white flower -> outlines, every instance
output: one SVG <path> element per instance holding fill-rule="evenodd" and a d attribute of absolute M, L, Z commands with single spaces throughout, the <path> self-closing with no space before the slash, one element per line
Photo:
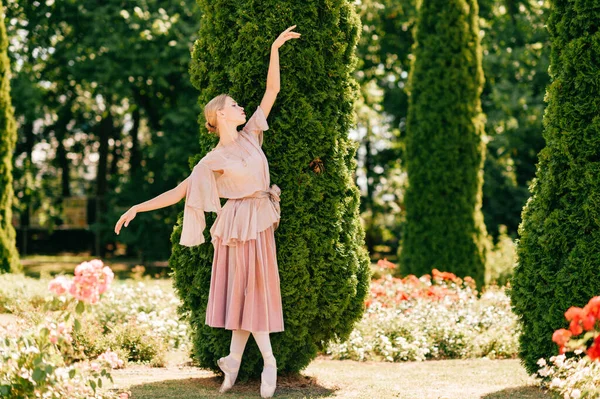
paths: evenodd
<path fill-rule="evenodd" d="M 556 377 L 552 379 L 551 383 L 551 387 L 561 388 L 564 384 L 564 381 L 557 377 Z"/>
<path fill-rule="evenodd" d="M 581 396 L 581 391 L 578 389 L 572 389 L 570 397 L 573 399 L 579 399 Z"/>
<path fill-rule="evenodd" d="M 545 377 L 551 374 L 552 373 L 551 369 L 547 368 L 543 368 L 539 370 L 538 373 L 540 376 Z"/>

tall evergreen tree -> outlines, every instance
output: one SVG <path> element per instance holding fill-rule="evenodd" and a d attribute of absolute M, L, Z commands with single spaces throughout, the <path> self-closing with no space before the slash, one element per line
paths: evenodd
<path fill-rule="evenodd" d="M 7 54 L 8 42 L 4 20 L 5 18 L 3 1 L 0 0 L 0 273 L 19 270 L 20 266 L 18 254 L 15 241 L 16 237 L 12 222 L 13 183 L 12 168 L 12 159 L 16 141 L 16 127 L 13 108 L 10 95 L 10 62 Z"/>
<path fill-rule="evenodd" d="M 548 358 L 557 353 L 557 346 L 551 341 L 554 330 L 567 326 L 563 313 L 571 306 L 584 306 L 592 296 L 600 294 L 600 184 L 600 30 L 599 0 L 584 2 L 573 2 L 565 0 L 553 0 L 551 13 L 547 24 L 552 43 L 550 66 L 551 83 L 546 94 L 548 105 L 544 117 L 544 137 L 547 145 L 540 153 L 536 176 L 531 188 L 532 195 L 523 211 L 523 221 L 519 230 L 518 262 L 513 279 L 511 297 L 515 312 L 520 316 L 523 332 L 520 338 L 520 354 L 528 371 L 532 373 L 536 371 L 538 358 Z"/>
<path fill-rule="evenodd" d="M 482 57 L 479 35 L 477 0 L 423 0 L 416 25 L 414 56 L 409 79 L 409 111 L 407 121 L 406 162 L 409 184 L 405 198 L 406 222 L 400 256 L 400 272 L 420 274 L 428 273 L 434 268 L 453 272 L 461 276 L 472 276 L 480 285 L 483 281 L 487 236 L 481 211 L 484 119 L 481 109 L 480 96 L 484 79 L 482 69 Z"/>
<path fill-rule="evenodd" d="M 266 132 L 263 147 L 270 164 L 271 182 L 281 187 L 281 223 L 275 234 L 277 245 L 285 328 L 284 332 L 270 335 L 280 372 L 297 372 L 306 366 L 331 340 L 347 338 L 363 312 L 365 298 L 369 285 L 369 258 L 364 246 L 364 232 L 359 217 L 359 191 L 353 181 L 356 146 L 347 136 L 354 121 L 352 112 L 358 86 L 351 76 L 356 59 L 354 54 L 360 23 L 349 0 L 335 0 L 327 3 L 311 0 L 300 2 L 289 0 L 281 1 L 219 3 L 199 0 L 203 15 L 199 36 L 192 54 L 192 81 L 201 92 L 199 102 L 203 105 L 219 93 L 228 93 L 248 110 L 255 110 L 265 90 L 270 44 L 285 27 L 296 25 L 303 38 L 280 50 L 281 70 L 281 90 L 269 117 L 270 129 Z M 181 229 L 179 223 L 172 236 L 173 248 L 170 264 L 174 271 L 175 284 L 192 327 L 195 358 L 200 365 L 217 370 L 216 360 L 228 352 L 232 331 L 208 327 L 204 323 L 209 290 L 213 248 L 208 235 L 216 214 L 207 213 L 206 243 L 192 249 L 178 245 Z M 238 378 L 258 377 L 263 367 L 262 358 L 254 340 L 249 340 Z M 203 128 L 200 137 L 201 153 L 191 161 L 193 165 L 217 143 Z"/>

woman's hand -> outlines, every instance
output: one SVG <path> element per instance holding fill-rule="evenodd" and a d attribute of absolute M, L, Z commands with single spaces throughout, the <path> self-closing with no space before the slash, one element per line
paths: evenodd
<path fill-rule="evenodd" d="M 125 227 L 128 227 L 128 225 L 135 217 L 137 213 L 137 211 L 136 206 L 133 206 L 119 218 L 118 222 L 116 223 L 115 230 L 114 230 L 117 235 L 119 234 L 122 226 L 125 225 Z"/>
<path fill-rule="evenodd" d="M 291 31 L 297 26 L 293 25 L 280 34 L 278 38 L 273 42 L 272 47 L 277 49 L 281 47 L 287 40 L 292 39 L 296 39 L 300 37 L 302 35 L 299 33 Z"/>

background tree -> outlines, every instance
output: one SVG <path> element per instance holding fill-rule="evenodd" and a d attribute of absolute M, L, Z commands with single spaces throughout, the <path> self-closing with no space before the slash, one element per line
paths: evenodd
<path fill-rule="evenodd" d="M 533 374 L 537 369 L 538 358 L 548 358 L 558 351 L 552 340 L 553 331 L 567 325 L 563 314 L 570 306 L 584 306 L 592 296 L 598 295 L 600 254 L 600 122 L 598 111 L 600 107 L 600 32 L 597 28 L 600 23 L 600 16 L 597 12 L 600 2 L 575 3 L 562 0 L 554 0 L 547 24 L 552 43 L 550 66 L 551 82 L 546 95 L 548 105 L 544 118 L 546 147 L 540 152 L 536 178 L 531 188 L 532 195 L 523 212 L 523 221 L 519 231 L 518 262 L 512 284 L 511 298 L 515 311 L 520 317 L 523 329 L 520 339 L 520 354 L 528 371 Z"/>
<path fill-rule="evenodd" d="M 10 62 L 7 54 L 8 40 L 6 32 L 4 6 L 2 0 L 0 0 L 0 272 L 16 271 L 21 268 L 15 242 L 15 231 L 12 224 L 13 181 L 12 168 L 13 153 L 16 141 L 16 127 L 10 93 Z"/>
<path fill-rule="evenodd" d="M 101 254 L 115 239 L 112 226 L 123 207 L 174 187 L 187 174 L 187 158 L 198 151 L 196 136 L 197 93 L 191 84 L 188 71 L 190 50 L 198 27 L 199 15 L 194 0 L 166 4 L 160 1 L 126 2 L 113 0 L 104 2 L 71 3 L 67 2 L 12 2 L 9 6 L 11 28 L 15 38 L 14 57 L 18 67 L 16 84 L 30 95 L 19 96 L 16 103 L 21 136 L 16 159 L 23 173 L 19 178 L 18 190 L 22 215 L 28 215 L 27 208 L 39 208 L 44 203 L 51 203 L 49 225 L 59 224 L 62 199 L 70 195 L 83 195 L 99 200 L 94 227 L 98 234 L 95 250 Z M 180 208 L 175 207 L 140 216 L 140 221 L 118 237 L 130 247 L 130 255 L 138 255 L 144 260 L 152 258 L 167 259 L 170 250 L 169 235 Z M 47 161 L 31 166 L 33 148 L 46 150 Z"/>
<path fill-rule="evenodd" d="M 521 220 L 521 212 L 529 195 L 528 188 L 535 174 L 537 155 L 544 145 L 542 119 L 545 106 L 543 99 L 549 79 L 548 70 L 550 51 L 549 37 L 545 28 L 549 7 L 547 2 L 523 0 L 508 0 L 500 1 L 480 0 L 481 29 L 484 34 L 482 40 L 484 73 L 486 78 L 482 96 L 482 107 L 487 119 L 486 123 L 487 149 L 484 168 L 483 202 L 482 206 L 487 230 L 493 238 L 498 239 L 500 226 L 504 225 L 509 236 L 516 238 L 518 226 Z"/>
<path fill-rule="evenodd" d="M 347 136 L 353 121 L 353 107 L 358 86 L 351 76 L 356 61 L 354 53 L 360 23 L 349 0 L 339 0 L 327 3 L 327 7 L 321 2 L 276 1 L 268 3 L 215 3 L 203 0 L 199 2 L 204 16 L 192 56 L 192 76 L 194 85 L 201 90 L 199 101 L 203 105 L 219 93 L 227 92 L 249 110 L 256 108 L 264 92 L 271 42 L 287 27 L 295 24 L 304 38 L 281 49 L 281 91 L 269 117 L 270 129 L 265 135 L 264 151 L 270 162 L 271 181 L 282 189 L 281 201 L 282 219 L 276 235 L 285 325 L 285 332 L 272 335 L 272 344 L 280 372 L 296 372 L 307 366 L 320 349 L 324 349 L 329 341 L 348 338 L 355 321 L 361 317 L 369 284 L 369 258 L 364 246 L 364 233 L 359 218 L 359 192 L 352 179 L 356 146 Z M 176 227 L 172 239 L 174 244 L 170 264 L 174 271 L 175 284 L 192 327 L 195 360 L 202 366 L 217 370 L 216 360 L 228 351 L 232 332 L 206 326 L 204 322 L 209 289 L 213 248 L 208 234 L 215 214 L 207 214 L 206 243 L 194 248 L 179 247 L 180 225 Z M 251 339 L 244 355 L 240 377 L 259 376 L 263 366 L 262 356 Z M 190 164 L 196 163 L 218 140 L 203 129 L 200 138 L 201 152 Z"/>
<path fill-rule="evenodd" d="M 425 274 L 436 268 L 453 272 L 461 276 L 472 276 L 479 284 L 483 284 L 486 246 L 486 232 L 481 211 L 484 119 L 481 109 L 480 96 L 483 84 L 482 57 L 479 37 L 478 6 L 475 0 L 463 2 L 453 1 L 424 0 L 420 7 L 415 36 L 414 62 L 409 79 L 409 111 L 407 123 L 406 164 L 409 182 L 405 200 L 407 214 L 400 257 L 402 273 Z"/>
<path fill-rule="evenodd" d="M 357 140 L 359 144 L 357 155 L 358 166 L 357 173 L 357 181 L 363 192 L 361 199 L 361 216 L 365 224 L 366 244 L 370 254 L 377 258 L 385 256 L 390 259 L 395 259 L 398 247 L 398 235 L 403 219 L 403 195 L 405 188 L 406 175 L 402 167 L 405 120 L 408 100 L 405 88 L 410 62 L 410 50 L 413 42 L 412 31 L 416 17 L 416 9 L 414 1 L 385 0 L 365 0 L 356 6 L 362 22 L 362 33 L 356 49 L 359 61 L 355 75 L 360 85 L 360 98 L 357 102 Z"/>

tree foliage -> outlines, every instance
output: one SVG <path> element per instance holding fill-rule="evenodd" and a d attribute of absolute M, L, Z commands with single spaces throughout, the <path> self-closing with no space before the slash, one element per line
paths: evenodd
<path fill-rule="evenodd" d="M 20 268 L 20 264 L 15 242 L 15 231 L 12 224 L 13 181 L 12 170 L 12 162 L 16 139 L 16 128 L 10 92 L 10 62 L 7 54 L 8 40 L 6 32 L 4 6 L 2 0 L 0 0 L 0 273 L 5 272 L 16 271 Z"/>
<path fill-rule="evenodd" d="M 358 214 L 360 194 L 352 179 L 356 146 L 347 136 L 353 122 L 353 107 L 358 86 L 351 76 L 356 60 L 354 54 L 360 23 L 349 0 L 336 0 L 325 3 L 314 1 L 302 2 L 288 1 L 217 3 L 204 0 L 199 2 L 203 15 L 198 40 L 193 49 L 191 74 L 194 85 L 201 91 L 199 102 L 205 104 L 216 95 L 226 92 L 249 110 L 255 110 L 264 93 L 271 43 L 287 26 L 296 25 L 303 38 L 281 47 L 281 91 L 269 116 L 270 130 L 266 132 L 263 148 L 269 161 L 272 182 L 281 188 L 281 224 L 275 233 L 283 304 L 285 331 L 271 336 L 273 350 L 281 372 L 296 372 L 304 368 L 332 339 L 347 339 L 355 323 L 362 315 L 369 284 L 369 259 L 364 247 L 364 234 Z M 175 283 L 192 326 L 195 358 L 201 366 L 217 370 L 216 360 L 228 353 L 231 331 L 207 327 L 204 323 L 209 290 L 213 248 L 208 235 L 215 214 L 207 214 L 206 243 L 192 248 L 179 246 L 180 223 L 171 237 L 174 244 L 170 264 L 174 271 Z M 259 377 L 263 366 L 261 355 L 252 339 L 245 352 L 239 378 Z M 201 153 L 193 161 L 197 161 L 215 145 L 217 140 L 202 128 L 200 136 Z M 310 163 L 320 159 L 324 168 L 321 172 Z"/>
<path fill-rule="evenodd" d="M 600 66 L 598 62 L 600 58 L 600 15 L 597 11 L 600 6 L 600 1 L 577 2 L 554 0 L 547 25 L 552 44 L 550 63 L 551 82 L 546 95 L 548 105 L 544 117 L 544 136 L 547 146 L 540 152 L 535 181 L 531 187 L 531 196 L 523 212 L 523 221 L 519 230 L 518 262 L 512 284 L 511 298 L 515 311 L 520 317 L 524 329 L 520 339 L 520 353 L 528 372 L 536 372 L 538 358 L 548 358 L 557 353 L 557 346 L 551 341 L 554 330 L 567 326 L 563 314 L 570 306 L 584 306 L 590 298 L 599 294 L 600 278 L 597 267 L 600 263 L 600 133 Z"/>
<path fill-rule="evenodd" d="M 550 51 L 549 39 L 545 26 L 549 7 L 547 2 L 533 2 L 526 0 L 505 0 L 501 1 L 479 0 L 483 34 L 482 45 L 484 53 L 483 66 L 486 79 L 482 95 L 482 108 L 487 118 L 485 131 L 488 138 L 484 169 L 483 203 L 482 207 L 487 230 L 493 238 L 498 238 L 501 224 L 506 226 L 507 234 L 516 237 L 522 209 L 529 195 L 528 188 L 535 174 L 537 155 L 544 145 L 542 119 L 545 107 L 544 98 L 546 87 L 549 81 L 548 70 Z"/>
<path fill-rule="evenodd" d="M 406 209 L 406 225 L 404 229 L 400 259 L 402 273 L 425 274 L 435 268 L 474 278 L 479 284 L 483 283 L 487 239 L 481 208 L 484 119 L 481 109 L 480 96 L 483 84 L 482 57 L 479 35 L 478 6 L 476 0 L 460 1 L 424 0 L 421 4 L 415 34 L 414 59 L 409 78 L 409 107 L 406 144 L 406 165 L 409 181 L 405 199 Z"/>
<path fill-rule="evenodd" d="M 13 2 L 9 4 L 14 57 L 17 66 L 15 86 L 22 94 L 15 102 L 20 131 L 17 152 L 19 209 L 26 217 L 29 208 L 38 209 L 49 202 L 49 226 L 61 224 L 60 207 L 63 198 L 71 195 L 97 197 L 102 205 L 94 226 L 99 235 L 100 252 L 115 239 L 112 228 L 121 211 L 128 207 L 174 187 L 186 175 L 188 158 L 199 149 L 196 138 L 197 93 L 191 84 L 188 71 L 191 45 L 195 39 L 200 15 L 194 0 L 165 3 L 157 0 L 134 2 L 111 0 L 102 2 Z M 179 210 L 175 207 L 144 215 L 118 238 L 144 258 L 167 258 L 170 250 L 169 236 Z M 35 148 L 46 150 L 47 161 L 36 164 L 31 160 Z"/>

